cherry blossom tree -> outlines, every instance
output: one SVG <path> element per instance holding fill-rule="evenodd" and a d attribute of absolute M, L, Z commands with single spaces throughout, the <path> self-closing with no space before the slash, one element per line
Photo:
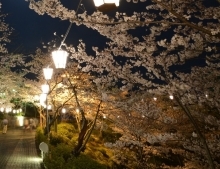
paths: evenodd
<path fill-rule="evenodd" d="M 47 52 L 43 53 L 39 48 L 33 56 L 29 56 L 33 58 L 33 59 L 25 65 L 27 69 L 28 67 L 27 73 L 31 73 L 35 74 L 37 79 L 34 81 L 29 81 L 30 86 L 35 86 L 39 89 L 33 91 L 41 91 L 40 86 L 46 82 L 49 86 L 50 89 L 47 95 L 47 102 L 45 106 L 52 105 L 52 109 L 53 117 L 49 124 L 49 133 L 50 131 L 50 127 L 54 124 L 56 124 L 57 119 L 61 114 L 61 109 L 66 108 L 70 114 L 76 118 L 79 132 L 77 145 L 73 149 L 73 155 L 78 156 L 82 150 L 83 152 L 86 145 L 96 123 L 96 121 L 100 111 L 102 103 L 102 99 L 101 90 L 97 90 L 97 89 L 92 81 L 93 77 L 86 73 L 79 71 L 76 64 L 70 59 L 65 69 L 55 69 L 53 63 L 52 59 Z M 53 75 L 51 80 L 45 81 L 43 75 L 42 69 L 49 66 L 54 69 Z M 42 114 L 43 118 L 46 119 L 46 114 Z M 49 135 L 48 131 L 45 133 Z"/>
<path fill-rule="evenodd" d="M 27 93 L 26 86 L 25 87 L 23 76 L 25 75 L 22 71 L 16 72 L 16 67 L 23 65 L 24 61 L 21 54 L 8 54 L 7 46 L 10 42 L 10 36 L 13 30 L 5 21 L 5 19 L 7 16 L 6 14 L 2 13 L 1 6 L 2 5 L 0 2 L 0 14 L 1 12 L 0 19 L 0 51 L 1 55 L 0 56 L 0 68 L 1 66 L 0 73 L 1 84 L 0 87 L 0 101 L 1 107 L 6 108 L 12 108 L 14 105 L 10 101 L 14 98 L 25 98 Z"/>
<path fill-rule="evenodd" d="M 6 44 L 9 43 L 10 43 L 10 41 L 9 36 L 10 36 L 12 32 L 12 27 L 11 29 L 7 23 L 6 25 L 5 18 L 7 15 L 2 13 L 1 8 L 2 4 L 0 2 L 0 14 L 1 12 L 0 19 L 0 52 L 1 54 L 6 53 L 8 53 L 8 51 L 6 47 Z"/>
<path fill-rule="evenodd" d="M 42 15 L 46 13 L 52 17 L 56 17 L 63 20 L 67 20 L 78 25 L 83 25 L 98 32 L 102 36 L 107 38 L 105 48 L 93 47 L 92 48 L 96 56 L 87 53 L 87 46 L 83 41 L 79 41 L 79 45 L 75 48 L 71 46 L 66 48 L 71 54 L 71 58 L 76 60 L 80 69 L 85 72 L 91 72 L 96 74 L 96 79 L 93 80 L 99 88 L 103 88 L 108 89 L 117 86 L 123 91 L 144 90 L 155 89 L 154 93 L 173 93 L 177 102 L 187 114 L 199 134 L 208 155 L 210 168 L 214 168 L 210 153 L 202 133 L 196 124 L 195 120 L 191 113 L 187 108 L 191 101 L 196 98 L 196 102 L 202 103 L 201 100 L 202 96 L 197 92 L 192 94 L 187 81 L 184 81 L 185 73 L 177 70 L 186 66 L 190 63 L 196 65 L 200 63 L 207 67 L 218 67 L 220 31 L 219 26 L 219 6 L 208 5 L 203 1 L 181 0 L 177 1 L 167 0 L 166 1 L 154 0 L 146 1 L 141 4 L 146 5 L 145 11 L 134 12 L 128 15 L 124 11 L 116 12 L 114 17 L 106 15 L 101 12 L 97 11 L 91 14 L 84 12 L 77 15 L 75 10 L 70 10 L 62 5 L 61 1 L 55 0 L 30 0 L 30 8 Z M 195 59 L 198 60 L 202 59 L 207 61 L 210 59 L 214 60 L 212 65 L 206 63 L 202 61 L 196 64 Z M 191 85 L 193 92 L 201 89 Z M 203 71 L 207 70 L 202 68 Z"/>

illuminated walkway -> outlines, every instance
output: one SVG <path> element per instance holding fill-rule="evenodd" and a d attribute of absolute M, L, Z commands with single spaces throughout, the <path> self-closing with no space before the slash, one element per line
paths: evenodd
<path fill-rule="evenodd" d="M 23 132 L 23 130 L 22 129 L 12 130 L 9 129 L 6 134 L 2 134 L 2 131 L 0 134 L 0 169 L 41 169 L 40 165 L 41 161 L 40 157 L 37 154 L 34 137 L 35 133 L 35 131 L 29 131 Z"/>

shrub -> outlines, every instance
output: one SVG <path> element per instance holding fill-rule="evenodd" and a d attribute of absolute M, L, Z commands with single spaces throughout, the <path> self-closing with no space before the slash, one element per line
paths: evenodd
<path fill-rule="evenodd" d="M 83 154 L 82 154 L 77 158 L 73 158 L 73 164 L 74 164 L 72 169 L 106 169 L 106 166 L 97 162 L 89 157 Z"/>
<path fill-rule="evenodd" d="M 117 140 L 123 135 L 119 133 L 114 133 L 111 131 L 102 131 L 102 137 L 104 142 L 112 142 L 113 143 Z"/>
<path fill-rule="evenodd" d="M 58 147 L 52 147 L 51 151 L 50 152 L 51 154 L 46 156 L 44 162 L 47 168 L 50 169 L 104 169 L 107 167 L 104 165 L 100 164 L 94 160 L 83 154 L 82 153 L 79 157 L 75 157 L 71 154 L 72 148 L 71 146 L 64 144 L 60 144 L 56 146 Z"/>
<path fill-rule="evenodd" d="M 39 127 L 36 129 L 35 140 L 36 145 L 38 145 L 42 142 L 46 142 L 47 141 L 47 137 L 48 136 L 44 135 L 44 132 L 42 128 L 40 127 Z"/>
<path fill-rule="evenodd" d="M 57 145 L 65 142 L 63 136 L 59 135 L 58 134 L 53 132 L 53 133 L 50 134 L 50 144 L 54 146 L 58 146 Z"/>
<path fill-rule="evenodd" d="M 58 131 L 57 132 L 58 134 L 68 138 L 71 139 L 73 135 L 73 133 L 76 133 L 77 132 L 72 124 L 68 123 L 61 123 L 59 124 L 58 125 Z"/>

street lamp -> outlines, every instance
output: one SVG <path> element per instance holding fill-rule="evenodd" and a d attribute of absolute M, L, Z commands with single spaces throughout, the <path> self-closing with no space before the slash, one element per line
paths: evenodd
<path fill-rule="evenodd" d="M 119 0 L 94 0 L 94 3 L 98 10 L 102 12 L 106 12 L 117 8 L 119 5 Z"/>
<path fill-rule="evenodd" d="M 41 86 L 42 90 L 42 91 L 44 94 L 48 94 L 49 92 L 49 85 L 47 84 L 45 84 Z"/>
<path fill-rule="evenodd" d="M 4 108 L 2 106 L 0 109 L 1 112 L 4 112 Z"/>
<path fill-rule="evenodd" d="M 66 63 L 68 55 L 69 54 L 65 51 L 60 49 L 52 52 L 52 57 L 56 68 L 64 68 L 66 67 Z"/>
<path fill-rule="evenodd" d="M 48 94 L 43 93 L 40 95 L 40 103 L 42 106 L 46 104 L 44 102 L 46 101 L 47 95 Z"/>
<path fill-rule="evenodd" d="M 41 96 L 42 97 L 43 97 L 41 100 L 43 99 L 46 103 L 46 124 L 47 134 L 49 134 L 49 120 L 48 107 L 47 94 L 48 94 L 50 89 L 48 84 L 45 84 L 41 86 L 42 88 L 43 95 L 42 93 Z M 44 77 L 46 81 L 50 80 L 52 78 L 53 70 L 53 69 L 48 67 L 43 69 Z"/>
<path fill-rule="evenodd" d="M 43 71 L 45 80 L 50 80 L 52 78 L 53 70 L 52 68 L 46 67 L 48 68 L 43 68 Z"/>

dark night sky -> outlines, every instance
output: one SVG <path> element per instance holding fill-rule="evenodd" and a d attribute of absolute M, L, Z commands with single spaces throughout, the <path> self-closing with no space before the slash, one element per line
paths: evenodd
<path fill-rule="evenodd" d="M 54 32 L 57 32 L 57 35 L 65 35 L 66 32 L 70 23 L 67 21 L 62 21 L 59 19 L 54 19 L 47 15 L 39 15 L 34 11 L 29 8 L 29 3 L 24 0 L 2 0 L 2 11 L 8 14 L 6 21 L 10 26 L 14 28 L 13 34 L 10 38 L 12 42 L 7 46 L 9 48 L 9 52 L 26 54 L 33 53 L 37 47 L 41 47 L 41 41 L 46 43 L 54 39 L 55 39 Z M 87 28 L 84 26 L 77 26 L 73 25 L 70 32 L 65 42 L 65 43 L 72 44 L 75 46 L 78 44 L 78 40 L 82 38 L 84 42 L 86 42 L 87 46 L 105 46 L 105 38 L 100 36 L 97 32 Z M 128 3 L 127 4 L 125 0 L 120 2 L 120 7 L 116 10 L 123 11 L 128 11 L 132 14 L 135 9 L 139 9 L 143 7 L 143 5 L 134 4 Z M 81 0 L 86 10 L 89 14 L 96 10 L 94 5 L 93 0 Z M 80 0 L 68 1 L 70 0 L 62 0 L 63 4 L 70 9 L 76 10 Z M 113 14 L 117 11 L 112 11 L 107 14 Z M 80 9 L 78 13 L 83 12 Z"/>
<path fill-rule="evenodd" d="M 54 33 L 55 31 L 59 35 L 65 35 L 66 32 L 70 23 L 67 21 L 63 21 L 59 19 L 54 19 L 47 15 L 39 15 L 34 11 L 28 8 L 29 3 L 24 0 L 2 0 L 2 11 L 8 14 L 6 21 L 10 26 L 14 28 L 13 34 L 10 38 L 12 42 L 8 46 L 10 52 L 19 53 L 33 53 L 37 47 L 41 47 L 41 41 L 46 43 L 55 38 Z M 96 40 L 99 35 L 98 33 L 83 26 L 76 26 L 73 24 L 67 38 L 65 42 L 70 43 L 74 45 L 78 45 L 78 39 L 83 39 L 89 43 L 93 42 L 93 45 L 100 44 L 100 42 Z M 71 7 L 76 10 L 78 5 L 79 1 L 75 1 L 75 4 L 66 4 Z M 87 3 L 87 5 L 92 6 L 93 10 L 96 10 L 93 4 L 93 1 L 91 0 L 91 3 Z M 91 11 L 91 7 L 89 10 L 87 7 L 87 10 Z M 99 38 L 99 40 L 103 40 Z"/>

